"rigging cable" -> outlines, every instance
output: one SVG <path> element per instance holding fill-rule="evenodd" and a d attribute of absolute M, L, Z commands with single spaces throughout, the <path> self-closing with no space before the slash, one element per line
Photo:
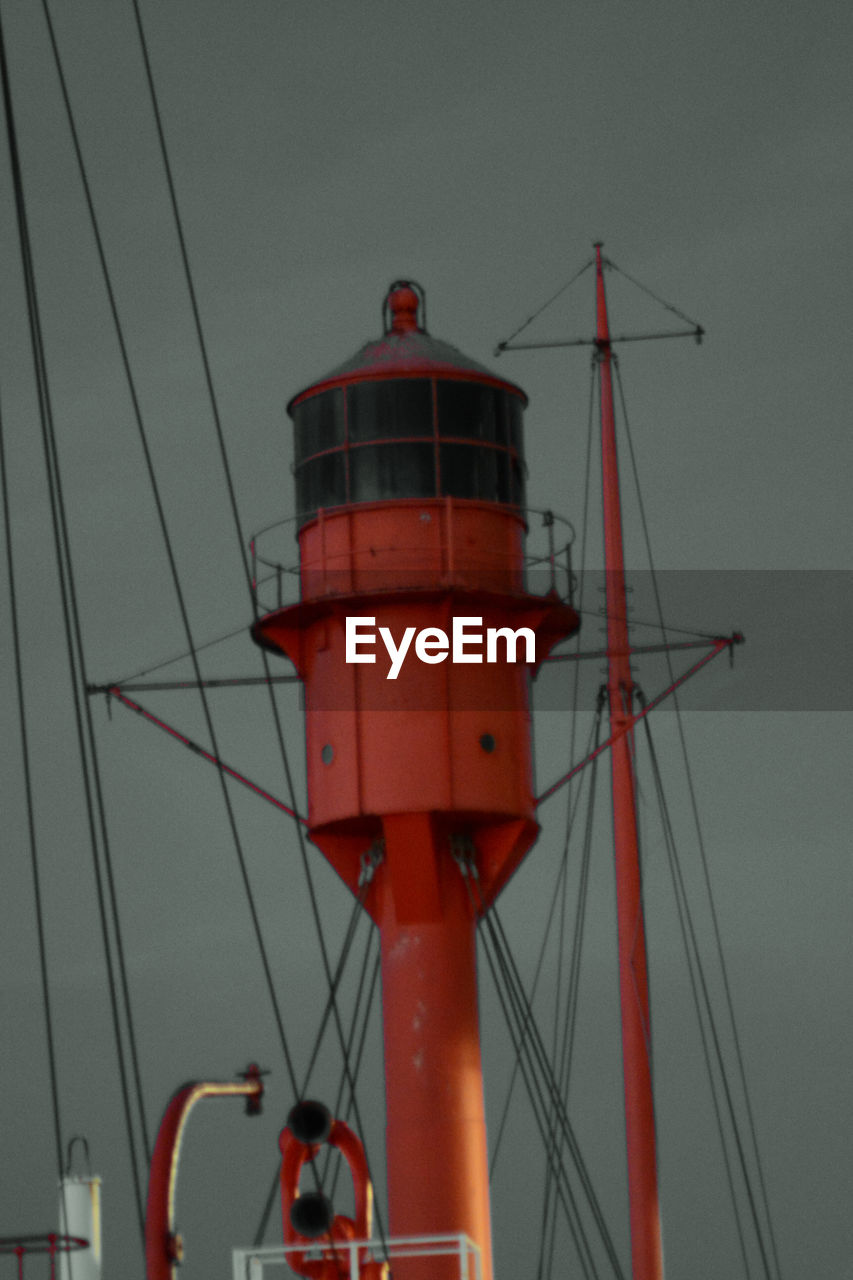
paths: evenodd
<path fill-rule="evenodd" d="M 39 968 L 47 1047 L 52 1116 L 58 1175 L 61 1184 L 63 1168 L 63 1151 L 58 1076 L 46 951 L 44 917 L 29 746 L 14 565 L 2 407 L 0 407 L 0 489 L 2 493 L 7 570 L 9 586 L 10 622 L 12 632 L 22 766 L 26 802 L 28 834 L 39 956 Z M 6 82 L 5 44 L 0 16 L 0 52 L 5 98 Z"/>
<path fill-rule="evenodd" d="M 497 908 L 493 904 L 483 911 L 483 918 L 506 979 L 508 992 L 516 1007 L 516 1016 L 531 1030 L 528 1039 L 530 1059 L 539 1068 L 543 1083 L 554 1109 L 555 1117 L 573 1161 L 601 1238 L 615 1272 L 618 1276 L 622 1275 L 618 1257 L 576 1136 L 558 1087 L 532 1008 L 526 999 L 522 982 Z"/>
<path fill-rule="evenodd" d="M 101 693 L 108 695 L 112 692 L 138 692 L 142 691 L 161 692 L 165 691 L 174 692 L 199 688 L 199 682 L 192 680 L 184 681 L 151 681 L 129 682 L 122 684 L 115 682 L 99 685 L 87 685 L 87 693 Z M 205 688 L 233 688 L 285 683 L 299 683 L 299 677 L 295 675 L 289 676 L 286 675 L 268 678 L 261 676 L 229 677 L 221 678 L 207 678 L 201 681 L 201 686 Z"/>
<path fill-rule="evenodd" d="M 647 747 L 652 768 L 656 796 L 660 813 L 665 845 L 687 964 L 688 974 L 714 1112 L 734 1218 L 747 1280 L 750 1276 L 750 1268 L 723 1121 L 705 1024 L 707 1018 L 720 1061 L 720 1050 L 696 936 L 683 878 L 677 855 L 677 847 L 664 793 L 662 779 L 650 728 L 646 722 Z M 704 1016 L 699 994 L 699 980 L 705 997 Z M 725 1072 L 721 1066 L 723 1081 L 725 1087 Z M 735 1132 L 736 1128 L 733 1116 L 730 1112 Z"/>
<path fill-rule="evenodd" d="M 370 888 L 372 873 L 370 877 L 364 876 L 358 894 L 354 896 L 350 917 L 336 968 L 305 1073 L 304 1082 L 299 1097 L 307 1096 L 308 1086 L 319 1052 L 331 1012 L 357 930 L 360 923 L 367 894 Z"/>
<path fill-rule="evenodd" d="M 528 1002 L 532 1005 L 538 986 L 557 903 L 560 897 L 562 882 L 567 872 L 566 858 L 562 858 L 554 890 L 550 898 L 549 909 L 532 982 Z M 490 1178 L 493 1176 L 501 1146 L 520 1063 L 518 1056 L 516 1056 L 493 1147 L 490 1163 Z M 590 753 L 595 731 L 594 725 L 589 734 L 587 757 Z M 575 797 L 572 812 L 572 822 L 578 805 L 580 794 L 580 790 Z"/>
<path fill-rule="evenodd" d="M 712 647 L 721 639 L 720 635 L 705 639 L 644 645 L 631 645 L 631 656 L 670 651 Z M 543 660 L 546 662 L 564 662 L 606 658 L 610 652 L 607 648 L 574 653 L 550 654 Z M 163 684 L 159 686 L 153 683 L 135 684 L 121 686 L 126 689 L 190 687 L 188 685 Z M 93 691 L 106 691 L 110 686 L 103 686 Z"/>
<path fill-rule="evenodd" d="M 556 1035 L 559 1013 L 555 1010 L 555 1044 L 553 1058 L 558 1063 L 557 1080 L 559 1094 L 567 1111 L 578 1004 L 581 961 L 588 894 L 598 766 L 596 758 L 589 772 L 589 788 L 581 858 L 566 998 L 566 1013 L 559 1049 L 556 1042 Z M 548 1253 L 547 1276 L 552 1274 L 556 1237 L 556 1214 L 549 1211 L 549 1205 L 556 1206 L 550 1182 L 550 1163 L 546 1170 L 545 1196 L 537 1276 L 541 1276 L 545 1267 L 545 1253 Z M 604 708 L 604 692 L 599 695 L 595 727 L 594 744 L 598 743 Z M 554 1131 L 551 1125 L 549 1135 Z"/>
<path fill-rule="evenodd" d="M 239 551 L 250 599 L 254 603 L 251 576 L 226 446 L 189 259 L 160 109 L 138 0 L 132 0 L 139 40 L 181 255 L 185 279 L 191 303 L 199 348 L 204 367 L 206 383 Z M 298 845 L 307 885 L 327 985 L 331 993 L 333 980 L 327 945 L 324 937 L 315 888 L 310 871 L 302 826 L 294 820 Z M 295 790 L 273 686 L 269 682 L 270 672 L 267 653 L 260 650 L 264 671 L 267 677 L 270 703 L 291 805 L 295 812 L 298 808 Z M 346 1039 L 337 1002 L 332 994 L 332 1012 L 346 1075 L 351 1078 L 351 1069 L 346 1053 Z M 356 1127 L 366 1152 L 367 1146 L 354 1086 L 350 1079 Z M 384 1245 L 385 1236 L 381 1212 L 377 1202 L 376 1211 L 378 1229 Z"/>
<path fill-rule="evenodd" d="M 668 303 L 608 258 L 603 258 L 603 264 L 624 277 L 637 288 L 655 301 L 664 308 L 686 323 L 692 326 L 699 333 L 705 333 L 698 323 L 672 304 Z"/>
<path fill-rule="evenodd" d="M 581 562 L 579 567 L 577 613 L 581 613 L 586 583 L 585 567 L 586 563 L 594 413 L 597 381 L 595 360 L 590 362 L 590 377 L 584 470 L 583 503 L 580 544 Z M 558 1031 L 564 961 L 564 946 L 567 911 L 568 875 L 562 880 L 560 919 L 557 954 L 557 981 L 555 985 L 552 1060 L 558 1061 Z M 581 638 L 579 627 L 574 637 L 574 653 L 566 656 L 575 658 L 572 688 L 572 709 L 569 748 L 569 760 L 574 758 L 576 739 L 576 722 L 579 698 Z M 549 1214 L 549 1205 L 553 1203 L 551 1191 L 550 1166 L 546 1156 L 545 1179 L 545 1195 L 543 1205 L 543 1228 L 540 1234 L 540 1244 L 537 1265 L 537 1280 L 542 1280 L 545 1242 L 545 1223 Z M 570 782 L 567 791 L 567 802 L 563 860 L 567 864 L 573 822 L 572 787 Z"/>
<path fill-rule="evenodd" d="M 186 650 L 169 658 L 161 660 L 134 673 L 124 678 L 112 681 L 111 684 L 123 687 L 132 681 L 136 681 L 165 667 L 186 659 L 191 656 Z M 194 650 L 197 654 L 211 647 L 238 636 L 245 636 L 246 630 L 245 623 L 240 627 L 196 645 Z"/>
<path fill-rule="evenodd" d="M 673 693 L 674 707 L 694 825 L 722 980 L 727 1012 L 733 1039 L 740 1083 L 744 1098 L 751 1144 L 757 1171 L 759 1187 L 776 1275 L 781 1278 L 781 1270 L 770 1208 L 740 1041 L 712 886 L 694 782 L 687 749 L 686 736 L 677 693 Z M 618 360 L 614 357 L 617 384 L 639 510 L 657 610 L 662 634 L 666 637 L 660 590 L 652 553 L 649 527 L 642 495 L 636 458 Z M 674 680 L 671 658 L 667 651 L 666 659 L 671 680 Z M 762 1242 L 761 1249 L 764 1258 L 764 1247 Z"/>
<path fill-rule="evenodd" d="M 380 955 L 377 947 L 367 992 L 367 998 L 360 1032 L 357 1031 L 361 1003 L 366 985 L 365 976 L 371 951 L 374 947 L 376 931 L 371 929 L 368 934 L 347 1043 L 350 1054 L 358 1033 L 358 1045 L 355 1053 L 353 1069 L 353 1079 L 358 1080 L 369 1022 L 373 1007 L 380 967 Z M 262 1246 L 280 1184 L 280 1163 L 276 1163 L 268 1195 L 252 1243 L 254 1249 Z M 326 1152 L 324 1167 L 319 1182 L 325 1188 L 327 1184 L 331 1159 L 335 1154 L 338 1158 L 331 1185 L 326 1193 L 333 1202 L 338 1173 L 341 1163 L 340 1154 L 329 1148 Z M 336 1118 L 340 1118 L 347 1078 L 342 1074 L 332 1113 Z M 345 1122 L 349 1119 L 352 1102 L 351 1096 L 342 1116 Z"/>
<path fill-rule="evenodd" d="M 105 860 L 110 888 L 112 883 L 96 756 L 89 762 L 86 752 L 80 694 L 84 684 L 84 660 L 51 404 L 32 253 L 3 34 L 0 30 L 6 128 L 15 194 L 15 206 L 27 301 L 27 307 L 55 550 L 81 766 L 107 970 L 107 974 L 138 1220 L 143 1235 L 142 1197 L 120 1023 L 94 817 L 92 775 L 101 818 Z M 130 1006 L 126 1001 L 125 1010 L 136 1082 L 137 1104 L 144 1143 L 147 1139 Z M 126 975 L 124 971 L 118 917 L 114 920 L 123 992 L 127 1001 Z M 86 716 L 90 745 L 93 741 L 91 719 L 86 705 Z M 60 1179 L 62 1169 L 60 1148 Z"/>
<path fill-rule="evenodd" d="M 549 1161 L 557 1164 L 558 1154 L 548 1136 L 544 1099 L 524 1047 L 523 1038 L 527 1031 L 526 1024 L 519 1033 L 513 1019 L 513 1009 L 508 994 L 501 985 L 503 975 L 501 967 L 491 945 L 491 940 L 487 943 L 484 936 L 483 949 L 515 1052 L 518 1065 L 527 1090 L 536 1123 Z M 574 1243 L 585 1280 L 590 1280 L 590 1275 L 597 1276 L 594 1261 L 574 1193 L 563 1164 L 559 1164 L 555 1171 L 556 1193 L 563 1207 L 571 1236 Z"/>
<path fill-rule="evenodd" d="M 51 36 L 55 62 L 63 91 L 63 97 L 94 238 L 133 411 L 178 607 L 196 678 L 200 682 L 201 676 L 188 614 L 148 440 L 108 265 L 74 118 L 46 0 L 42 1 Z M 296 1079 L 281 1012 L 272 978 L 270 963 L 262 935 L 257 908 L 248 875 L 248 870 L 224 773 L 219 770 L 222 795 L 228 818 L 269 996 L 287 1070 L 293 1084 Z M 203 688 L 199 691 L 207 729 L 215 756 L 220 756 L 207 697 Z"/>
<path fill-rule="evenodd" d="M 661 631 L 665 634 L 677 633 L 710 641 L 717 639 L 718 635 L 691 628 L 678 627 L 671 624 L 664 625 L 663 621 L 646 621 L 639 619 L 631 618 L 631 627 L 644 627 Z M 577 612 L 592 617 L 607 619 L 615 615 L 609 614 L 604 606 L 596 610 L 586 610 L 578 609 Z M 592 656 L 600 656 L 596 654 Z"/>
<path fill-rule="evenodd" d="M 478 918 L 486 956 L 534 1112 L 534 1116 L 547 1151 L 552 1153 L 555 1173 L 562 1178 L 560 1196 L 571 1229 L 577 1215 L 577 1207 L 557 1145 L 547 1139 L 547 1107 L 550 1100 L 580 1181 L 585 1198 L 614 1271 L 621 1280 L 623 1273 L 574 1130 L 560 1096 L 553 1070 L 498 913 L 494 904 L 486 906 L 479 889 L 476 866 L 470 859 L 459 862 L 471 902 Z M 586 1240 L 581 1226 L 580 1240 Z"/>
<path fill-rule="evenodd" d="M 541 1043 L 535 1043 L 538 1035 L 530 1008 L 525 1009 L 523 995 L 519 998 L 511 970 L 511 960 L 496 931 L 490 911 L 482 914 L 484 951 L 532 1106 L 535 1121 L 555 1174 L 555 1185 L 586 1278 L 599 1276 L 572 1186 L 558 1149 L 548 1135 L 548 1094 L 558 1113 L 558 1122 L 566 1131 L 570 1150 L 589 1205 L 611 1260 L 615 1274 L 623 1280 L 622 1273 L 599 1208 L 568 1118 L 558 1104 L 555 1085 Z"/>
<path fill-rule="evenodd" d="M 551 905 L 528 1004 L 528 1008 L 532 1017 L 531 1003 L 534 996 L 540 973 L 546 945 L 552 924 L 555 905 L 562 892 L 564 903 L 567 883 L 566 866 L 569 836 L 573 823 L 573 818 L 580 796 L 579 791 L 574 804 L 570 805 L 567 815 L 566 842 L 557 885 L 551 900 Z M 591 382 L 587 437 L 587 448 L 583 526 L 582 555 L 585 555 L 586 533 L 588 517 L 590 482 L 589 477 L 591 461 L 592 426 L 594 405 L 595 375 L 595 362 L 591 367 Z M 524 1049 L 528 1025 L 525 1021 L 516 1044 L 516 1057 L 508 1095 L 499 1127 L 497 1139 L 492 1159 L 493 1170 L 508 1113 L 508 1108 L 517 1069 L 521 1063 L 521 1055 Z M 547 1217 L 547 1200 L 554 1163 L 551 1149 L 554 1144 L 552 1133 L 555 1121 L 553 1115 L 543 1126 L 546 1150 L 546 1205 L 544 1211 Z M 595 759 L 593 745 L 598 743 L 603 704 L 599 701 L 598 714 L 591 730 L 586 756 Z M 576 931 L 571 974 L 576 975 L 578 971 L 579 961 L 578 941 L 582 934 L 582 928 Z M 570 978 L 570 991 L 574 989 L 574 1007 L 576 1007 L 577 992 L 576 979 Z M 572 1036 L 564 1040 L 564 1063 L 567 1047 L 570 1056 Z M 578 676 L 576 668 L 575 681 L 575 702 L 577 702 L 577 688 Z M 561 1074 L 567 1082 L 568 1074 L 568 1063 Z M 584 572 L 582 559 L 581 576 L 581 593 L 583 590 L 583 576 Z M 588 850 L 584 859 L 584 865 L 588 872 Z M 569 1014 L 571 1019 L 567 1024 L 567 1028 L 573 1025 L 573 1014 Z M 559 1194 L 559 1179 L 553 1183 Z M 540 1255 L 539 1266 L 541 1274 L 542 1257 L 540 1244 Z M 565 1088 L 561 1084 L 559 1091 L 561 1097 Z M 525 1082 L 530 1089 L 529 1079 L 525 1076 Z M 594 785 L 595 765 L 592 771 Z M 556 1058 L 556 1048 L 553 1056 Z"/>
<path fill-rule="evenodd" d="M 355 1038 L 357 1013 L 364 986 L 364 975 L 372 942 L 376 947 L 370 979 L 367 989 L 367 999 L 357 1046 L 355 1052 L 353 1077 L 357 1080 L 361 1065 L 371 1016 L 378 987 L 381 959 L 379 944 L 374 942 L 378 935 L 376 930 L 372 929 L 369 936 L 370 940 L 364 957 L 364 968 L 354 1009 L 351 1030 L 350 1051 Z M 336 1099 L 336 1112 L 340 1111 L 347 1086 L 346 1077 L 342 1074 Z M 333 1198 L 339 1169 L 342 1163 L 339 1153 L 337 1153 L 337 1164 L 329 1194 Z M 353 1099 L 350 1091 L 343 1113 L 344 1122 L 348 1121 L 352 1108 Z"/>
<path fill-rule="evenodd" d="M 329 988 L 329 992 L 306 1072 L 300 1097 L 306 1097 L 309 1082 L 323 1038 L 330 1014 L 336 1006 L 337 993 L 357 930 L 364 910 L 365 900 L 370 889 L 376 867 L 381 859 L 381 851 L 377 848 L 373 854 L 367 852 L 362 859 L 362 870 L 358 894 L 354 898 L 349 922 L 335 973 Z M 350 1055 L 361 993 L 353 1011 L 350 1033 L 343 1044 L 343 1068 L 338 1093 L 342 1094 L 345 1081 L 349 1078 L 351 1082 L 350 1095 L 350 1107 L 356 1103 L 354 1095 L 356 1073 L 350 1061 Z M 327 1148 L 323 1170 L 314 1169 L 318 1189 L 324 1189 L 329 1167 L 330 1149 Z M 311 1157 L 311 1164 L 315 1165 L 316 1157 Z M 335 1183 L 338 1179 L 336 1166 Z"/>
<path fill-rule="evenodd" d="M 575 274 L 552 295 L 506 339 L 498 344 L 494 355 L 498 355 L 545 310 L 564 293 L 589 269 L 594 265 L 594 259 L 589 259 Z"/>

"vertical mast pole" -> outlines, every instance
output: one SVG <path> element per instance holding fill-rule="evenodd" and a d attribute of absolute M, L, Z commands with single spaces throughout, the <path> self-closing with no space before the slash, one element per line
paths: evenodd
<path fill-rule="evenodd" d="M 622 733 L 610 748 L 618 928 L 619 978 L 621 1008 L 626 1135 L 633 1280 L 661 1280 L 662 1263 L 651 1061 L 651 1038 L 648 972 L 642 901 L 635 785 L 633 731 Z M 608 696 L 611 733 L 622 731 L 632 712 L 633 687 L 630 660 L 621 509 L 612 381 L 612 359 L 601 249 L 596 243 L 597 330 L 596 341 L 600 391 L 608 663 Z"/>

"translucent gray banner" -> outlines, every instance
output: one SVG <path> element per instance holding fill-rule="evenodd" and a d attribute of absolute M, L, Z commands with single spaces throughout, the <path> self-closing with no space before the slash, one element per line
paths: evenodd
<path fill-rule="evenodd" d="M 629 572 L 627 578 L 631 646 L 650 649 L 664 642 L 685 646 L 716 635 L 744 634 L 744 643 L 715 658 L 678 689 L 678 704 L 685 710 L 794 711 L 852 710 L 853 702 L 853 571 L 750 571 L 686 571 Z M 593 708 L 607 669 L 605 657 L 544 663 L 534 683 L 534 706 L 540 709 Z M 556 648 L 556 654 L 593 653 L 606 647 L 605 574 L 589 572 L 573 594 L 582 620 L 577 638 Z M 683 648 L 635 654 L 632 659 L 634 678 L 649 701 L 703 657 L 705 648 Z M 662 633 L 659 621 L 661 612 L 667 629 Z M 675 707 L 669 699 L 659 709 Z"/>
<path fill-rule="evenodd" d="M 714 638 L 742 635 L 744 641 L 713 658 L 678 688 L 678 704 L 683 710 L 822 711 L 853 709 L 853 571 L 752 571 L 700 570 L 627 573 L 628 607 L 633 679 L 649 702 L 712 651 Z M 397 682 L 384 680 L 391 663 L 377 630 L 388 618 L 383 609 L 393 601 L 395 617 L 420 628 L 442 627 L 450 637 L 453 616 L 483 616 L 485 626 L 521 627 L 526 611 L 518 596 L 506 597 L 507 579 L 500 575 L 476 591 L 437 583 L 414 568 L 405 587 L 391 593 L 386 578 L 372 588 L 362 573 L 358 593 L 349 595 L 343 581 L 320 595 L 336 615 L 375 616 L 376 642 L 362 651 L 377 655 L 371 674 L 380 676 L 380 687 L 361 679 L 320 687 L 324 682 L 314 682 L 315 708 L 329 710 L 394 709 L 396 703 L 418 711 L 420 694 L 411 669 L 420 666 L 413 635 Z M 541 635 L 537 643 L 537 673 L 531 684 L 535 711 L 593 710 L 606 675 L 607 618 L 605 573 L 589 571 L 569 588 L 566 574 L 538 568 L 527 572 L 526 588 L 533 596 L 546 597 L 552 590 L 578 612 L 581 626 L 576 636 L 556 643 L 546 659 Z M 455 666 L 453 704 L 470 711 L 503 705 L 501 696 L 485 698 L 471 666 Z M 436 710 L 445 697 L 443 681 L 429 681 L 423 709 Z M 671 698 L 661 702 L 660 711 L 675 709 Z M 397 611 L 404 598 L 408 602 L 405 615 Z M 519 640 L 519 660 L 526 646 Z M 444 664 L 452 662 L 451 645 Z"/>

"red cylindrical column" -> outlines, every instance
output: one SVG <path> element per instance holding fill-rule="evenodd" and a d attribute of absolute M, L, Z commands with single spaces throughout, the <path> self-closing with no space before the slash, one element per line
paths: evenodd
<path fill-rule="evenodd" d="M 380 913 L 387 1117 L 386 1140 L 390 1226 L 392 1236 L 466 1233 L 482 1251 L 484 1280 L 492 1276 L 487 1150 L 478 1021 L 475 914 L 460 867 L 452 860 L 448 839 L 436 838 L 426 814 L 385 819 L 387 867 L 393 882 L 395 862 L 430 864 L 430 886 L 423 885 L 419 905 L 412 909 L 394 899 L 393 891 L 385 893 Z M 405 1269 L 405 1276 L 458 1276 L 458 1262 L 433 1259 Z"/>
<path fill-rule="evenodd" d="M 648 974 L 642 901 L 633 760 L 633 733 L 621 733 L 611 748 L 611 768 L 618 927 L 619 972 L 633 1280 L 662 1280 L 662 1256 L 657 1181 L 656 1144 L 651 1067 L 651 1036 Z M 631 674 L 618 466 L 613 401 L 610 340 L 600 245 L 596 245 L 597 299 L 597 336 L 600 376 L 608 658 L 608 691 L 611 731 L 618 734 L 631 716 L 633 683 Z"/>

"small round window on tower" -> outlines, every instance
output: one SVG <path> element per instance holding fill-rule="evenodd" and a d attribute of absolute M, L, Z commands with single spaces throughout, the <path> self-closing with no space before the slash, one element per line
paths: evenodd
<path fill-rule="evenodd" d="M 322 748 L 320 753 L 322 762 L 328 766 L 334 759 L 334 749 L 331 744 L 327 743 Z"/>
<path fill-rule="evenodd" d="M 481 736 L 479 740 L 481 748 L 487 753 L 493 753 L 496 747 L 496 741 L 493 735 L 486 733 Z"/>

